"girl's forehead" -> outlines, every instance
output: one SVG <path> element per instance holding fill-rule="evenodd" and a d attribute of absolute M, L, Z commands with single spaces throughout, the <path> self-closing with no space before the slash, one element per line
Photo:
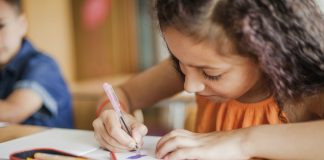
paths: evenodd
<path fill-rule="evenodd" d="M 163 34 L 168 47 L 171 54 L 180 61 L 180 62 L 189 66 L 209 66 L 212 68 L 227 68 L 233 65 L 238 65 L 245 64 L 249 59 L 242 57 L 237 54 L 233 53 L 231 49 L 223 49 L 226 48 L 230 48 L 230 46 L 223 46 L 227 43 L 223 43 L 221 47 L 219 43 L 215 43 L 211 41 L 203 41 L 199 42 L 195 41 L 192 37 L 185 35 L 174 29 L 171 28 L 164 30 Z M 227 51 L 229 53 L 223 53 Z"/>

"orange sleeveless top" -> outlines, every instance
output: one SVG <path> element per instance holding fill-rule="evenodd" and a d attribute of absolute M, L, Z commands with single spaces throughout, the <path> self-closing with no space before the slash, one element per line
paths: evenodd
<path fill-rule="evenodd" d="M 242 103 L 238 101 L 234 100 L 230 100 L 226 102 L 220 103 L 216 103 L 209 100 L 205 98 L 200 96 L 196 96 L 198 108 L 197 112 L 195 129 L 197 133 L 198 132 L 203 133 L 215 131 L 225 131 L 242 128 L 258 125 L 265 124 L 279 124 L 284 123 L 279 118 L 279 109 L 273 97 L 270 97 L 262 101 L 254 103 Z M 285 115 L 283 116 L 287 119 Z"/>

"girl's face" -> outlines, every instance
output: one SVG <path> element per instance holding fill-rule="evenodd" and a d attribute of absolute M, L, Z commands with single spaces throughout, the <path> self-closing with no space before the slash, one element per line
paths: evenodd
<path fill-rule="evenodd" d="M 244 102 L 252 102 L 259 101 L 265 98 L 265 95 L 270 96 L 262 91 L 262 73 L 258 65 L 250 58 L 238 56 L 234 53 L 229 53 L 225 55 L 218 54 L 215 48 L 215 44 L 211 44 L 206 42 L 198 43 L 194 42 L 192 38 L 188 37 L 174 29 L 169 27 L 164 30 L 163 34 L 171 54 L 178 59 L 181 70 L 185 76 L 184 88 L 188 92 L 197 94 L 218 102 L 225 101 L 229 99 L 237 99 Z"/>

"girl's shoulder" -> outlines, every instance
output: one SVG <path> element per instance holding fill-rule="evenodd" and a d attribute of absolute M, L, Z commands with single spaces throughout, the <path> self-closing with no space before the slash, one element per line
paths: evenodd
<path fill-rule="evenodd" d="M 313 118 L 319 119 L 323 119 L 324 117 L 324 92 L 320 92 L 322 93 L 313 96 L 307 97 L 305 101 L 306 102 L 305 105 L 306 105 L 305 107 L 309 109 L 310 113 L 315 117 Z M 316 118 L 317 117 L 319 118 Z"/>
<path fill-rule="evenodd" d="M 321 92 L 321 93 L 314 95 L 306 97 L 305 97 L 301 100 L 299 102 L 291 103 L 290 104 L 285 106 L 285 109 L 284 109 L 290 120 L 291 118 L 292 122 L 298 122 L 309 121 L 313 120 L 324 119 L 324 92 Z"/>

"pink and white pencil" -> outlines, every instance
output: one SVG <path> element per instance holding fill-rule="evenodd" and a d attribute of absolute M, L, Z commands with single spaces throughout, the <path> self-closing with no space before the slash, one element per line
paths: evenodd
<path fill-rule="evenodd" d="M 112 86 L 113 85 L 107 84 L 109 83 L 104 83 L 103 86 L 103 88 L 111 103 L 114 109 L 114 110 L 118 116 L 121 122 L 121 123 L 129 135 L 131 136 L 131 131 L 129 127 L 127 125 L 122 112 L 120 108 L 121 108 L 121 105 L 119 101 L 117 96 L 116 95 Z M 139 148 L 137 144 L 136 144 L 135 148 L 137 153 L 139 154 Z"/>

